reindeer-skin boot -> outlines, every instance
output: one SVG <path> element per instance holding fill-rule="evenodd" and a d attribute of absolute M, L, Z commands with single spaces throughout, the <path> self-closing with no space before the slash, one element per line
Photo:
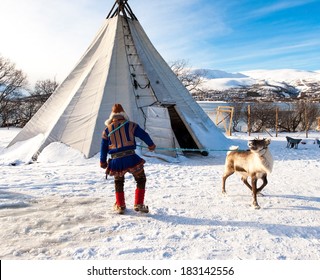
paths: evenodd
<path fill-rule="evenodd" d="M 149 212 L 149 210 L 148 206 L 144 205 L 144 203 L 145 189 L 143 189 L 137 188 L 135 191 L 135 197 L 134 210 L 138 212 L 147 213 Z"/>
<path fill-rule="evenodd" d="M 119 214 L 124 214 L 126 207 L 125 201 L 124 186 L 124 177 L 116 177 L 115 180 L 115 191 L 116 201 L 114 205 L 114 211 L 118 213 Z"/>
<path fill-rule="evenodd" d="M 141 171 L 135 174 L 133 174 L 136 182 L 135 199 L 134 206 L 134 210 L 138 212 L 147 213 L 149 212 L 149 210 L 148 206 L 144 205 L 145 189 L 146 181 L 146 177 L 144 171 L 144 169 L 141 170 Z"/>
<path fill-rule="evenodd" d="M 116 194 L 116 201 L 114 205 L 114 211 L 118 213 L 119 214 L 124 214 L 124 213 L 126 209 L 125 201 L 124 192 L 118 193 L 117 191 Z"/>

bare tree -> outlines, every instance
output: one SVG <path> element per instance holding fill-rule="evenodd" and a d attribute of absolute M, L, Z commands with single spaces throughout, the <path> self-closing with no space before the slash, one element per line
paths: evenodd
<path fill-rule="evenodd" d="M 188 89 L 190 93 L 196 93 L 197 91 L 201 91 L 199 87 L 203 82 L 203 77 L 205 74 L 205 70 L 193 70 L 188 66 L 188 62 L 185 60 L 177 60 L 168 64 L 170 65 L 170 66 L 173 71 L 186 88 Z"/>
<path fill-rule="evenodd" d="M 9 125 L 19 127 L 23 127 L 33 116 L 51 95 L 59 85 L 55 80 L 46 79 L 48 80 L 37 81 L 35 85 L 34 90 L 23 95 L 16 94 L 9 97 L 5 98 L 6 104 L 5 110 L 1 111 L 1 117 L 3 121 L 3 125 Z"/>
<path fill-rule="evenodd" d="M 271 103 L 254 103 L 251 105 L 251 128 L 252 132 L 260 132 L 266 129 L 267 128 L 274 128 L 275 126 L 275 105 Z M 248 109 L 246 109 L 246 118 L 245 116 L 246 122 L 248 119 Z"/>
<path fill-rule="evenodd" d="M 303 115 L 301 122 L 301 129 L 304 130 L 309 130 L 313 125 L 316 121 L 318 116 L 319 116 L 320 112 L 318 104 L 308 102 L 304 102 L 302 103 L 298 103 L 298 107 L 301 112 Z"/>
<path fill-rule="evenodd" d="M 300 129 L 304 131 L 307 127 L 307 125 L 309 129 L 314 122 L 319 114 L 319 110 L 316 104 L 301 102 L 296 102 L 289 106 L 288 110 L 281 110 L 279 113 L 279 123 L 278 125 L 281 130 L 291 132 L 295 132 Z"/>
<path fill-rule="evenodd" d="M 27 77 L 21 70 L 17 70 L 15 64 L 8 59 L 3 58 L 5 57 L 0 56 L 0 125 L 2 126 L 9 125 L 9 119 L 12 114 L 12 110 L 15 109 L 12 103 L 13 100 L 21 95 L 21 89 L 27 86 L 28 82 L 27 81 Z"/>
<path fill-rule="evenodd" d="M 16 114 L 17 118 L 17 125 L 21 127 L 25 125 L 33 116 L 46 101 L 53 93 L 60 84 L 54 80 L 47 79 L 45 80 L 40 80 L 36 82 L 34 89 L 30 94 L 31 95 L 20 99 L 20 107 L 19 114 Z"/>
<path fill-rule="evenodd" d="M 59 85 L 59 84 L 55 79 L 53 80 L 47 79 L 45 80 L 40 80 L 36 82 L 33 93 L 32 91 L 31 93 L 31 97 L 32 96 L 38 100 L 39 102 L 43 104 L 52 94 L 57 88 Z"/>

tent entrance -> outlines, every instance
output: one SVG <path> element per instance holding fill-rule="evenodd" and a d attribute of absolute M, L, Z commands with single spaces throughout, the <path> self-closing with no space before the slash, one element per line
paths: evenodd
<path fill-rule="evenodd" d="M 199 147 L 196 143 L 185 122 L 178 112 L 176 106 L 171 104 L 166 104 L 164 107 L 160 106 L 152 106 L 148 107 L 147 111 L 146 124 L 146 130 L 154 141 L 158 148 L 160 153 L 171 156 L 176 156 L 178 150 L 180 149 L 175 150 L 176 147 L 179 147 L 183 149 L 199 149 Z M 208 155 L 202 152 L 201 155 Z"/>
<path fill-rule="evenodd" d="M 172 105 L 167 108 L 169 113 L 171 124 L 172 129 L 174 133 L 175 137 L 181 148 L 192 149 L 197 149 L 199 148 L 189 131 L 185 123 L 182 119 L 177 111 L 175 106 L 173 105 Z"/>

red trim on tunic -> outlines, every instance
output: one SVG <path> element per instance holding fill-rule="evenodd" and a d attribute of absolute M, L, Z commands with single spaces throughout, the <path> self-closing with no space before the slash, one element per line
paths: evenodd
<path fill-rule="evenodd" d="M 145 163 L 145 160 L 141 158 L 141 161 L 137 164 L 124 170 L 119 171 L 115 170 L 112 170 L 108 167 L 106 171 L 107 174 L 111 176 L 121 177 L 125 175 L 128 172 L 132 174 L 133 173 L 137 172 L 143 168 Z"/>

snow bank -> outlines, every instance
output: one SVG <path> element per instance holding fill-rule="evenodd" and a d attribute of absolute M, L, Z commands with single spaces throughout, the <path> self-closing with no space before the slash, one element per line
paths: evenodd
<path fill-rule="evenodd" d="M 44 139 L 44 134 L 40 134 L 28 140 L 16 143 L 8 148 L 3 147 L 0 151 L 0 165 L 3 164 L 8 165 L 6 164 L 15 165 L 29 163 L 32 161 L 32 157 L 34 156 Z"/>
<path fill-rule="evenodd" d="M 69 147 L 62 143 L 55 142 L 50 144 L 40 153 L 40 154 L 37 160 L 37 162 L 42 163 L 73 163 L 77 162 L 78 163 L 85 160 L 85 159 L 84 155 L 80 152 L 70 147 Z"/>

